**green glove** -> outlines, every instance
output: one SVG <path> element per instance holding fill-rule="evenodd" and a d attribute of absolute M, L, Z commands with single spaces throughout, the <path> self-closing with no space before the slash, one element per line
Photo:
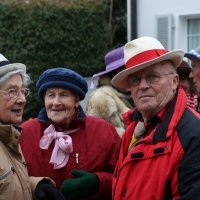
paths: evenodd
<path fill-rule="evenodd" d="M 82 198 L 90 197 L 97 194 L 99 187 L 99 183 L 100 183 L 98 178 L 95 174 L 91 173 L 81 170 L 77 170 L 73 169 L 71 173 L 76 178 L 70 179 L 68 179 L 64 180 L 61 186 L 61 191 L 67 200 L 76 200 Z"/>

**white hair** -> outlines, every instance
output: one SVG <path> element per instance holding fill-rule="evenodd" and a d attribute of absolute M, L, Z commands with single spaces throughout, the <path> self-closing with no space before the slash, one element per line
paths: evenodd
<path fill-rule="evenodd" d="M 30 83 L 30 78 L 28 74 L 23 70 L 21 69 L 17 69 L 19 70 L 15 70 L 7 73 L 2 76 L 0 76 L 0 87 L 3 85 L 6 80 L 7 80 L 12 76 L 16 74 L 19 74 L 21 76 L 22 80 L 23 83 L 26 88 Z"/>

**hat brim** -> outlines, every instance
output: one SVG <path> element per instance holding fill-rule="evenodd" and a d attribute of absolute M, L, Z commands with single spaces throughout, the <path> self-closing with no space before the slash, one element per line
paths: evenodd
<path fill-rule="evenodd" d="M 21 70 L 20 69 L 24 71 L 25 73 L 26 71 L 26 66 L 24 64 L 20 63 L 11 63 L 13 64 L 8 64 L 1 67 L 0 68 L 0 76 L 1 76 L 9 72 L 17 70 Z"/>
<path fill-rule="evenodd" d="M 171 60 L 176 68 L 179 66 L 182 61 L 182 59 L 184 55 L 184 51 L 180 50 L 173 50 L 155 59 L 145 62 L 144 62 L 140 64 L 124 70 L 119 73 L 115 76 L 113 78 L 111 82 L 113 85 L 119 88 L 126 89 L 130 87 L 127 79 L 129 75 L 139 71 L 148 67 L 159 62 L 166 60 Z"/>
<path fill-rule="evenodd" d="M 108 73 L 119 68 L 120 67 L 124 66 L 125 62 L 124 64 L 124 58 L 120 59 L 115 62 L 114 62 L 107 66 L 108 67 L 110 68 L 106 70 L 93 75 L 93 78 L 98 77 L 100 76 Z"/>
<path fill-rule="evenodd" d="M 195 59 L 200 61 L 200 58 L 199 58 L 195 55 L 191 53 L 185 53 L 184 57 L 186 57 L 190 59 Z"/>

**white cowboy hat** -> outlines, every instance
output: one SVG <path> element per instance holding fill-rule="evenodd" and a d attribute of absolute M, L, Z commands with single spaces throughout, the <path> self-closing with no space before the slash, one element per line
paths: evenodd
<path fill-rule="evenodd" d="M 7 73 L 13 71 L 21 69 L 22 70 L 25 72 L 26 72 L 26 66 L 24 64 L 20 63 L 10 63 L 1 53 L 0 55 L 0 76 L 2 76 Z"/>
<path fill-rule="evenodd" d="M 113 77 L 112 82 L 113 85 L 119 88 L 128 88 L 130 87 L 127 81 L 129 75 L 148 67 L 159 62 L 166 60 L 170 60 L 174 63 L 174 67 L 178 67 L 182 61 L 182 59 L 184 55 L 184 51 L 182 50 L 177 50 L 169 51 L 165 49 L 159 41 L 154 38 L 150 37 L 143 37 L 127 42 L 124 48 L 125 63 L 126 69 L 117 74 L 117 75 Z"/>

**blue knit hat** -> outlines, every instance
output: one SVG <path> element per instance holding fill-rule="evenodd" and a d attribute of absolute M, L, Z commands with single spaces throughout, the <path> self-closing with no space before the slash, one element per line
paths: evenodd
<path fill-rule="evenodd" d="M 80 96 L 80 100 L 83 100 L 85 97 L 86 92 L 87 94 L 88 88 L 87 83 L 85 79 L 82 76 L 75 72 L 69 69 L 63 68 L 53 68 L 45 71 L 40 75 L 39 79 L 36 84 L 36 87 L 38 91 L 38 93 L 41 99 L 43 100 L 44 95 L 47 89 L 53 87 L 60 87 L 65 88 L 71 90 L 75 92 Z"/>

